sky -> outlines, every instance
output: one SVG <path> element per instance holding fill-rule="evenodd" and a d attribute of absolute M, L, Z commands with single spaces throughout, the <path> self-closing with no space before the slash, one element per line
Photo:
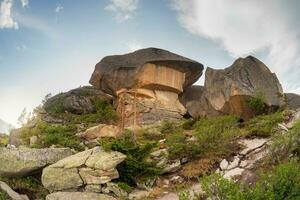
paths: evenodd
<path fill-rule="evenodd" d="M 0 118 L 16 126 L 18 117 L 24 108 L 30 110 L 39 105 L 46 94 L 50 93 L 54 95 L 80 86 L 87 85 L 96 63 L 108 55 L 127 53 L 141 48 L 154 47 L 162 48 L 195 60 L 206 66 L 220 69 L 230 66 L 236 58 L 252 55 L 264 62 L 272 71 L 276 73 L 285 91 L 290 92 L 300 93 L 300 11 L 300 1 L 295 0 L 172 0 L 0 0 Z M 202 78 L 195 84 L 204 84 Z"/>

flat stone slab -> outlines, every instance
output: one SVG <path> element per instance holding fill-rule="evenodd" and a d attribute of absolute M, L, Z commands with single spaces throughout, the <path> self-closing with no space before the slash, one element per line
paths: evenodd
<path fill-rule="evenodd" d="M 246 148 L 239 153 L 239 154 L 244 155 L 245 155 L 256 149 L 261 147 L 266 144 L 268 140 L 266 139 L 261 139 L 255 138 L 257 139 L 244 139 L 239 142 L 246 147 Z"/>

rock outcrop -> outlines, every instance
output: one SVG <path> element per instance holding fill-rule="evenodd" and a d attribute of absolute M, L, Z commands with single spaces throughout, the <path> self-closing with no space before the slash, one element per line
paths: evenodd
<path fill-rule="evenodd" d="M 295 110 L 300 108 L 300 95 L 292 93 L 286 93 L 285 95 L 287 103 L 289 109 L 291 109 Z"/>
<path fill-rule="evenodd" d="M 120 136 L 121 135 L 121 131 L 119 127 L 114 125 L 110 125 L 102 124 L 95 126 L 88 129 L 83 133 L 79 135 L 82 137 L 88 141 L 97 139 L 105 137 L 116 138 Z"/>
<path fill-rule="evenodd" d="M 95 98 L 111 102 L 113 98 L 109 95 L 99 90 L 89 86 L 87 86 L 83 87 L 77 88 L 68 92 L 59 94 L 48 99 L 47 100 L 44 105 L 44 108 L 47 113 L 62 113 L 67 112 L 75 114 L 86 114 L 91 113 L 94 111 L 94 107 L 92 101 L 93 98 Z M 47 116 L 43 116 L 46 122 L 50 120 L 47 120 Z"/>
<path fill-rule="evenodd" d="M 102 194 L 85 192 L 56 192 L 58 193 L 53 193 L 47 196 L 46 199 L 47 200 L 116 200 L 116 199 L 110 196 Z"/>
<path fill-rule="evenodd" d="M 20 149 L 14 148 L 0 148 L 0 176 L 9 177 L 21 177 L 35 173 L 41 171 L 45 167 L 50 164 L 52 164 L 68 156 L 72 155 L 71 149 L 67 148 L 52 148 L 42 149 L 18 148 Z"/>
<path fill-rule="evenodd" d="M 124 160 L 127 157 L 121 153 L 117 152 L 107 152 L 103 151 L 100 147 L 95 147 L 95 148 L 85 151 L 79 153 L 66 158 L 61 160 L 54 164 L 49 166 L 43 170 L 42 178 L 42 182 L 45 188 L 51 192 L 62 191 L 83 191 L 90 192 L 91 187 L 98 187 L 101 193 L 101 186 L 119 177 L 118 171 L 116 170 L 116 166 Z"/>
<path fill-rule="evenodd" d="M 233 65 L 223 70 L 216 70 L 211 68 L 207 68 L 205 76 L 205 83 L 204 88 L 196 88 L 187 89 L 183 95 L 184 103 L 188 108 L 189 113 L 194 117 L 215 115 L 216 113 L 236 115 L 244 119 L 248 119 L 256 114 L 254 109 L 250 107 L 247 101 L 260 96 L 266 107 L 271 110 L 275 110 L 284 105 L 285 105 L 282 88 L 275 74 L 270 71 L 266 65 L 257 59 L 251 56 L 244 58 L 240 58 L 233 63 Z M 195 96 L 190 94 L 195 90 L 199 91 L 197 95 L 197 102 Z"/>
<path fill-rule="evenodd" d="M 118 100 L 116 104 L 118 110 L 121 115 L 125 125 L 146 124 L 150 124 L 165 119 L 177 119 L 182 117 L 187 112 L 178 99 L 178 95 L 187 87 L 193 84 L 202 75 L 203 65 L 197 62 L 161 49 L 151 48 L 136 51 L 125 55 L 109 56 L 102 59 L 96 66 L 90 81 L 91 84 L 109 94 L 116 96 Z"/>

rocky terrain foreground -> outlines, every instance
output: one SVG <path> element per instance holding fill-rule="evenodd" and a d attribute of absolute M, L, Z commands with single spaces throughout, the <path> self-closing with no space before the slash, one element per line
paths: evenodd
<path fill-rule="evenodd" d="M 231 66 L 222 70 L 206 69 L 204 86 L 193 85 L 202 75 L 205 66 L 198 62 L 162 49 L 148 48 L 123 55 L 109 56 L 102 59 L 96 66 L 90 80 L 91 86 L 86 86 L 53 96 L 47 95 L 40 106 L 35 109 L 34 115 L 26 120 L 23 127 L 11 131 L 9 136 L 0 135 L 0 200 L 36 200 L 40 199 L 53 200 L 120 200 L 198 200 L 202 199 L 271 200 L 300 199 L 300 97 L 296 94 L 285 94 L 275 74 L 271 72 L 265 64 L 251 56 L 237 59 Z"/>

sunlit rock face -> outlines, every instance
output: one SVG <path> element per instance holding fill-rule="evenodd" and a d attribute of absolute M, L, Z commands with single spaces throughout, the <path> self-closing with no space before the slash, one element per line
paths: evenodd
<path fill-rule="evenodd" d="M 187 89 L 183 95 L 185 99 L 184 103 L 188 108 L 193 117 L 206 116 L 210 116 L 217 113 L 224 114 L 229 114 L 238 116 L 244 119 L 248 119 L 254 116 L 257 112 L 253 108 L 249 106 L 248 98 L 258 98 L 258 94 L 262 96 L 260 97 L 268 108 L 273 110 L 285 105 L 282 87 L 275 74 L 270 71 L 266 65 L 257 59 L 251 56 L 237 59 L 229 68 L 219 70 L 207 68 L 205 75 L 205 84 L 203 88 L 195 91 L 198 95 L 198 97 L 189 96 L 189 93 L 194 93 Z"/>
<path fill-rule="evenodd" d="M 149 124 L 166 119 L 180 119 L 186 112 L 185 108 L 178 99 L 178 95 L 182 93 L 185 88 L 197 81 L 202 74 L 203 69 L 203 65 L 197 62 L 161 49 L 151 48 L 136 51 L 125 55 L 109 56 L 104 58 L 96 65 L 95 70 L 91 78 L 90 83 L 99 89 L 107 93 L 118 97 L 116 103 L 117 109 L 121 116 L 123 122 L 125 126 L 130 126 L 136 124 Z"/>

